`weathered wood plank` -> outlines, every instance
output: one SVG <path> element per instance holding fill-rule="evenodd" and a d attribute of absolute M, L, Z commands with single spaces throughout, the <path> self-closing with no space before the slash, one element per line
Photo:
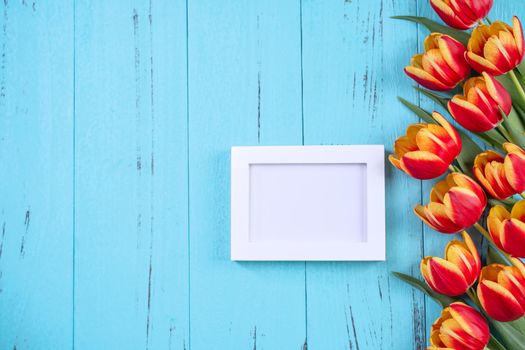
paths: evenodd
<path fill-rule="evenodd" d="M 187 198 L 187 131 L 186 14 L 185 1 L 168 2 L 103 2 L 79 1 L 76 5 L 76 155 L 75 320 L 75 348 L 80 349 L 184 349 L 188 342 L 188 311 Z"/>
<path fill-rule="evenodd" d="M 396 96 L 401 94 L 415 97 L 408 80 L 403 80 L 402 69 L 407 61 L 403 53 L 415 51 L 417 45 L 416 30 L 408 24 L 392 20 L 390 16 L 401 13 L 416 14 L 415 1 L 394 2 L 345 1 L 337 2 L 305 1 L 303 5 L 303 56 L 305 144 L 347 144 L 374 143 L 385 144 L 391 153 L 394 139 L 403 133 L 408 122 L 407 113 L 397 101 Z M 423 297 L 391 276 L 392 271 L 410 272 L 421 258 L 423 241 L 421 223 L 412 214 L 411 209 L 420 199 L 420 184 L 387 166 L 387 261 L 366 263 L 307 263 L 307 317 L 309 349 L 424 349 L 425 330 Z"/>
<path fill-rule="evenodd" d="M 0 294 L 0 349 L 66 349 L 72 347 L 72 327 L 73 307 L 72 278 L 73 176 L 72 172 L 73 154 L 73 8 L 71 3 L 45 3 L 26 1 L 5 0 L 0 3 Z"/>
<path fill-rule="evenodd" d="M 301 104 L 300 1 L 224 1 L 217 6 L 208 1 L 190 1 L 189 6 L 189 59 L 190 203 L 190 256 L 191 350 L 207 349 L 211 346 L 218 349 L 300 349 L 304 346 L 305 335 L 304 263 L 258 262 L 230 262 L 230 231 L 229 209 L 230 146 L 236 145 L 279 144 L 300 144 L 302 140 Z"/>

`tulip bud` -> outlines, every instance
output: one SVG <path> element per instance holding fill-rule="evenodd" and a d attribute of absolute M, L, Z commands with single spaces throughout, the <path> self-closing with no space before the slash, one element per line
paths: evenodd
<path fill-rule="evenodd" d="M 437 112 L 433 112 L 432 117 L 441 125 L 431 124 L 415 124 L 408 127 L 406 135 L 397 139 L 394 145 L 394 150 L 395 156 L 390 154 L 389 159 L 394 166 L 415 178 L 420 179 L 430 179 L 435 178 L 445 173 L 448 167 L 459 154 L 461 150 L 461 140 L 458 133 L 454 128 L 442 115 Z"/>
<path fill-rule="evenodd" d="M 432 7 L 438 15 L 445 23 L 454 28 L 464 30 L 470 28 L 487 16 L 493 4 L 493 0 L 430 0 L 431 5 Z"/>
<path fill-rule="evenodd" d="M 525 200 L 521 200 L 514 205 L 510 214 L 504 206 L 497 205 L 491 208 L 487 221 L 487 226 L 493 241 L 499 248 L 512 255 L 518 257 L 525 257 Z"/>
<path fill-rule="evenodd" d="M 499 199 L 505 199 L 511 196 L 521 193 L 525 190 L 525 152 L 519 147 L 511 143 L 504 143 L 503 146 L 508 153 L 505 158 L 496 152 L 491 150 L 482 153 L 477 156 L 474 161 L 473 173 L 477 179 L 492 197 Z"/>
<path fill-rule="evenodd" d="M 430 198 L 430 203 L 425 206 L 419 205 L 414 208 L 415 214 L 429 226 L 435 230 L 444 233 L 454 233 L 465 229 L 477 222 L 482 214 L 487 203 L 487 199 L 485 194 L 481 187 L 473 180 L 464 174 L 454 172 L 449 174 L 444 180 L 438 182 L 431 191 Z"/>
<path fill-rule="evenodd" d="M 475 309 L 461 302 L 455 302 L 443 310 L 440 316 L 432 326 L 430 340 L 431 345 L 426 350 L 451 350 L 455 349 L 468 350 L 483 350 L 488 343 L 490 338 L 490 331 L 487 322 L 481 314 Z"/>
<path fill-rule="evenodd" d="M 468 51 L 465 56 L 470 65 L 478 72 L 486 72 L 492 75 L 500 75 L 508 72 L 516 67 L 522 60 L 524 56 L 524 40 L 522 26 L 518 18 L 513 16 L 512 27 L 500 21 L 496 21 L 489 25 L 480 25 L 474 29 L 468 43 L 467 47 Z"/>
<path fill-rule="evenodd" d="M 446 91 L 452 89 L 469 75 L 471 69 L 464 57 L 466 49 L 461 43 L 450 36 L 438 33 L 432 33 L 425 39 L 424 44 L 425 53 L 421 54 L 416 54 L 412 58 L 409 66 L 405 67 L 405 73 L 410 77 L 423 86 L 431 90 Z"/>
<path fill-rule="evenodd" d="M 490 130 L 497 126 L 503 119 L 500 109 L 507 115 L 511 112 L 512 102 L 510 95 L 500 83 L 495 78 L 484 72 L 480 76 L 471 78 L 466 81 L 463 87 L 464 95 L 456 95 L 449 101 L 448 106 L 449 111 L 453 117 L 460 125 L 469 130 L 475 132 L 485 132 Z"/>
<path fill-rule="evenodd" d="M 489 316 L 495 320 L 503 322 L 507 322 L 515 320 L 525 316 L 525 267 L 521 261 L 515 258 L 511 258 L 514 266 L 506 266 L 499 264 L 493 264 L 483 267 L 478 284 L 477 291 L 480 302 L 483 308 Z"/>
<path fill-rule="evenodd" d="M 479 276 L 481 267 L 481 263 L 478 251 L 467 232 L 463 230 L 462 235 L 464 242 L 457 240 L 453 240 L 449 242 L 445 250 L 445 259 L 437 257 L 425 257 L 421 262 L 420 269 L 425 280 L 431 289 L 440 294 L 451 296 L 457 296 L 465 293 L 472 286 Z"/>

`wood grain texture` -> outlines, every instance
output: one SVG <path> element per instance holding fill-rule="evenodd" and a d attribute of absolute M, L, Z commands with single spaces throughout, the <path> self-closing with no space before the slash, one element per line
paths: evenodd
<path fill-rule="evenodd" d="M 419 275 L 418 264 L 424 254 L 441 255 L 448 237 L 425 228 L 410 212 L 416 203 L 427 200 L 432 183 L 413 180 L 387 166 L 387 261 L 366 263 L 236 262 L 229 261 L 230 146 L 383 143 L 390 152 L 394 140 L 416 118 L 395 100 L 398 94 L 430 110 L 435 106 L 410 89 L 415 84 L 401 73 L 413 53 L 421 51 L 426 31 L 411 23 L 389 19 L 393 15 L 424 15 L 437 19 L 426 0 L 310 0 L 262 1 L 230 0 L 215 2 L 208 0 L 57 1 L 3 0 L 0 4 L 0 248 L 0 349 L 225 349 L 230 350 L 263 349 L 330 350 L 425 349 L 430 325 L 440 310 L 420 294 L 391 277 L 392 270 Z M 525 18 L 522 2 L 497 0 L 491 17 L 509 21 L 513 12 Z"/>
<path fill-rule="evenodd" d="M 402 52 L 413 52 L 416 48 L 415 28 L 406 23 L 392 20 L 390 16 L 400 13 L 414 14 L 416 10 L 413 1 L 381 2 L 356 1 L 329 3 L 318 1 L 305 1 L 303 7 L 303 52 L 305 144 L 362 144 L 386 143 L 389 152 L 394 139 L 403 132 L 407 124 L 406 113 L 396 100 L 396 95 L 402 94 L 415 98 L 408 80 L 400 82 L 405 61 Z M 387 167 L 387 261 L 368 263 L 307 263 L 307 286 L 308 344 L 310 349 L 393 349 L 424 348 L 425 328 L 422 322 L 423 310 L 423 297 L 402 284 L 390 275 L 392 271 L 410 271 L 422 255 L 421 223 L 412 215 L 411 207 L 421 199 L 419 183 Z M 399 36 L 400 31 L 407 35 Z"/>
<path fill-rule="evenodd" d="M 184 349 L 189 341 L 188 311 L 187 136 L 186 21 L 185 1 L 157 3 L 140 1 L 127 3 L 115 2 L 79 1 L 76 5 L 76 100 L 75 202 L 76 206 L 75 244 L 75 349 L 120 349 L 149 348 Z"/>
<path fill-rule="evenodd" d="M 73 173 L 73 10 L 71 2 L 46 6 L 30 1 L 1 1 L 0 6 L 0 269 L 0 349 L 67 349 L 72 347 L 73 295 L 72 291 L 73 257 L 72 247 Z"/>
<path fill-rule="evenodd" d="M 189 100 L 190 247 L 191 349 L 206 349 L 212 344 L 217 349 L 300 349 L 305 341 L 304 263 L 258 262 L 230 262 L 230 185 L 230 146 L 237 145 L 277 144 L 300 144 L 302 139 L 301 94 L 300 10 L 298 1 L 251 2 L 247 1 L 224 1 L 218 6 L 212 6 L 206 1 L 190 1 L 188 10 L 189 38 Z"/>

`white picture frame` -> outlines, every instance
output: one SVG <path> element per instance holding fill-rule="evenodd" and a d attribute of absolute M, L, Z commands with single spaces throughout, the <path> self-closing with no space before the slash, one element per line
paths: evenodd
<path fill-rule="evenodd" d="M 323 261 L 385 261 L 385 196 L 384 173 L 384 145 L 344 145 L 338 146 L 271 146 L 231 147 L 231 259 L 235 261 L 278 261 L 291 260 L 308 261 L 312 260 Z"/>

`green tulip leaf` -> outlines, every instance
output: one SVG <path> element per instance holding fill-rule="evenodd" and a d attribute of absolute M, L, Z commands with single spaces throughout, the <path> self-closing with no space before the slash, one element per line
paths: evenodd
<path fill-rule="evenodd" d="M 488 247 L 487 256 L 487 264 L 502 264 L 507 265 L 507 261 L 492 247 L 490 246 Z"/>
<path fill-rule="evenodd" d="M 487 348 L 490 350 L 508 350 L 493 336 L 491 336 L 491 337 L 488 344 L 487 343 Z"/>
<path fill-rule="evenodd" d="M 504 120 L 502 124 L 509 133 L 512 139 L 513 143 L 514 143 L 522 148 L 525 148 L 525 128 L 517 111 L 513 107 L 510 113 Z M 504 115 L 503 111 L 500 112 Z"/>
<path fill-rule="evenodd" d="M 525 75 L 525 60 L 521 60 L 523 61 L 517 66 L 518 71 L 523 75 Z"/>
<path fill-rule="evenodd" d="M 499 338 L 506 348 L 514 350 L 525 350 L 525 335 L 524 335 L 510 324 L 492 320 L 489 321 L 493 329 L 499 334 Z"/>
<path fill-rule="evenodd" d="M 418 116 L 420 118 L 424 120 L 425 122 L 433 124 L 437 124 L 435 120 L 432 117 L 430 113 L 424 110 L 418 106 L 413 104 L 401 97 L 398 97 L 399 101 Z"/>
<path fill-rule="evenodd" d="M 445 34 L 450 36 L 461 42 L 462 44 L 466 46 L 470 37 L 470 35 L 466 32 L 449 27 L 438 23 L 425 17 L 411 16 L 394 16 L 390 18 L 405 20 L 413 22 L 420 24 L 424 26 L 431 32 L 436 32 Z"/>
<path fill-rule="evenodd" d="M 424 282 L 405 274 L 397 272 L 393 272 L 394 276 L 406 283 L 421 291 L 431 298 L 443 308 L 448 306 L 452 303 L 457 301 L 461 301 L 461 299 L 455 298 L 450 297 L 439 294 L 431 290 Z"/>
<path fill-rule="evenodd" d="M 420 87 L 415 87 L 415 89 L 432 100 L 436 103 L 441 106 L 446 110 L 447 110 L 448 101 L 451 99 L 447 97 L 430 90 L 425 89 Z"/>

